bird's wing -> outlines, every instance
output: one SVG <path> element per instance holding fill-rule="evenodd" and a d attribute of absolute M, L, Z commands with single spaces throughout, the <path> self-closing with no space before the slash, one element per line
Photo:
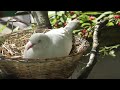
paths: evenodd
<path fill-rule="evenodd" d="M 52 32 L 54 33 L 47 33 L 47 35 L 50 39 L 52 43 L 53 44 L 49 44 L 48 51 L 51 56 L 51 57 L 56 56 L 56 57 L 63 56 L 67 56 L 69 53 L 72 47 L 72 39 L 70 35 L 70 37 L 65 35 L 66 34 L 62 34 L 57 32 L 58 33 Z"/>

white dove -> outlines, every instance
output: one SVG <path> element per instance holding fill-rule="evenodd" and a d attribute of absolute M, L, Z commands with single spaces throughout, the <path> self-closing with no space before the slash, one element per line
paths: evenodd
<path fill-rule="evenodd" d="M 70 52 L 72 48 L 72 31 L 79 25 L 79 21 L 76 19 L 70 22 L 63 28 L 56 29 L 52 29 L 49 31 L 45 33 L 35 33 L 30 37 L 29 41 L 25 46 L 24 55 L 23 53 L 23 58 L 46 58 L 61 57 L 69 55 Z"/>

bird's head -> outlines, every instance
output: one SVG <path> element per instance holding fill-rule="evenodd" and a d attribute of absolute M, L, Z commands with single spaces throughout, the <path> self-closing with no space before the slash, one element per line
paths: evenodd
<path fill-rule="evenodd" d="M 29 41 L 26 46 L 27 50 L 31 49 L 29 48 L 37 49 L 41 47 L 41 48 L 46 46 L 46 42 L 47 43 L 49 38 L 43 33 L 37 33 L 33 34 L 30 38 Z"/>
<path fill-rule="evenodd" d="M 76 19 L 73 20 L 69 22 L 68 23 L 64 28 L 69 31 L 73 31 L 75 29 L 80 25 L 80 21 Z"/>

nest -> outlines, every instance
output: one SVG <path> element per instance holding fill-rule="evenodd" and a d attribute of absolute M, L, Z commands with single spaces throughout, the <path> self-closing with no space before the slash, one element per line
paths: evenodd
<path fill-rule="evenodd" d="M 38 59 L 23 59 L 22 57 L 25 45 L 29 39 L 33 32 L 32 30 L 24 30 L 26 31 L 22 31 L 16 32 L 6 35 L 0 37 L 0 41 L 1 45 L 0 50 L 1 54 L 0 67 L 0 78 L 10 78 L 27 79 L 66 79 L 70 77 L 74 71 L 74 70 L 78 64 L 79 61 L 83 54 L 87 49 L 89 46 L 88 40 L 82 39 L 78 36 L 73 35 L 73 45 L 72 49 L 70 53 L 70 55 L 63 57 L 56 58 Z"/>

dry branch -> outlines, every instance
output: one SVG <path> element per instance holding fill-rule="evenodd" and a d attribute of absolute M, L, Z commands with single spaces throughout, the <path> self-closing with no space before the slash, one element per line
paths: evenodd
<path fill-rule="evenodd" d="M 97 22 L 96 26 L 94 28 L 93 39 L 93 43 L 90 55 L 89 62 L 86 64 L 87 65 L 80 70 L 80 66 L 77 67 L 75 71 L 72 75 L 72 76 L 68 78 L 70 79 L 83 79 L 87 78 L 95 64 L 96 64 L 97 60 L 97 53 L 99 49 L 98 45 L 99 47 L 99 41 L 98 43 L 101 32 L 101 28 L 105 26 L 108 22 L 108 19 L 104 19 L 106 20 L 102 20 L 98 22 Z"/>
<path fill-rule="evenodd" d="M 89 61 L 86 66 L 87 67 L 82 68 L 82 70 L 78 78 L 78 79 L 82 79 L 87 78 L 92 69 L 96 63 L 97 61 L 97 55 L 99 48 L 99 44 L 100 32 L 101 28 L 107 24 L 108 22 L 107 18 L 106 20 L 105 20 L 98 22 L 96 26 L 95 27 L 93 35 L 93 43 L 91 52 L 90 56 Z"/>

